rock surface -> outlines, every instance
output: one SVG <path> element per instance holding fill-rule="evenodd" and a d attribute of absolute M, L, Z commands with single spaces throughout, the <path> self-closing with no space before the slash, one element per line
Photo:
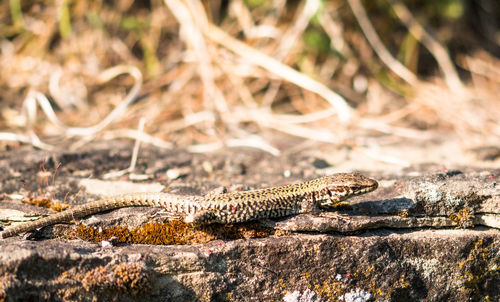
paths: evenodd
<path fill-rule="evenodd" d="M 498 301 L 500 297 L 500 205 L 500 171 L 465 168 L 458 170 L 437 170 L 434 165 L 432 169 L 398 175 L 383 175 L 365 171 L 366 175 L 378 179 L 381 187 L 376 191 L 353 200 L 346 205 L 339 205 L 336 212 L 324 212 L 320 216 L 300 215 L 283 219 L 262 221 L 257 224 L 255 233 L 261 234 L 244 239 L 217 238 L 206 243 L 161 245 L 120 243 L 110 240 L 94 243 L 74 237 L 75 225 L 60 224 L 35 233 L 39 240 L 22 240 L 21 236 L 0 240 L 0 300 L 11 301 L 49 300 L 58 301 L 292 301 Z M 0 219 L 4 224 L 38 217 L 52 211 L 21 202 L 29 196 L 34 200 L 64 201 L 69 204 L 81 204 L 103 193 L 121 193 L 125 190 L 159 190 L 187 194 L 203 194 L 220 185 L 244 183 L 254 188 L 291 182 L 335 171 L 330 167 L 320 170 L 313 164 L 320 159 L 298 154 L 276 158 L 259 152 L 244 150 L 233 150 L 207 155 L 191 154 L 178 150 L 162 151 L 146 148 L 141 151 L 137 172 L 125 178 L 106 180 L 110 172 L 127 168 L 131 151 L 130 146 L 117 144 L 112 150 L 95 146 L 77 152 L 47 153 L 27 149 L 0 154 L 0 187 L 4 199 L 0 206 Z M 162 223 L 165 219 L 158 214 L 159 209 L 143 208 L 127 208 L 92 216 L 80 221 L 88 228 L 124 227 L 129 229 L 140 227 L 149 222 Z"/>

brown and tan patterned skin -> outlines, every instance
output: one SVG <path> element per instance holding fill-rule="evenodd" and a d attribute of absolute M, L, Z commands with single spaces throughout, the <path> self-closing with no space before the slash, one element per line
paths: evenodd
<path fill-rule="evenodd" d="M 7 228 L 0 234 L 0 238 L 5 238 L 36 229 L 62 222 L 69 221 L 108 210 L 125 207 L 142 206 L 162 207 L 171 215 L 188 223 L 198 224 L 243 222 L 260 219 L 280 217 L 303 213 L 315 213 L 336 203 L 347 199 L 353 196 L 364 194 L 375 190 L 378 186 L 377 182 L 358 173 L 339 173 L 299 183 L 271 188 L 219 194 L 210 194 L 203 196 L 189 196 L 164 193 L 134 193 L 105 197 L 99 200 L 78 206 L 72 209 L 30 222 L 21 223 Z"/>

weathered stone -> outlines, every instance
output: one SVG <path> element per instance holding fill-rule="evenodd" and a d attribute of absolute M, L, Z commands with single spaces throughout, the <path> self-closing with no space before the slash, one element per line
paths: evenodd
<path fill-rule="evenodd" d="M 353 200 L 349 206 L 339 206 L 336 212 L 325 212 L 318 216 L 300 215 L 283 219 L 263 221 L 261 225 L 284 231 L 263 232 L 248 239 L 217 239 L 204 244 L 182 245 L 109 244 L 91 243 L 70 236 L 75 226 L 62 223 L 38 233 L 40 241 L 24 240 L 19 237 L 0 240 L 0 300 L 129 301 L 281 301 L 373 300 L 380 301 L 496 301 L 500 299 L 500 235 L 498 228 L 499 200 L 498 171 L 477 171 L 470 169 L 465 172 L 427 172 L 419 177 L 369 175 L 380 180 L 380 187 L 377 191 Z M 97 196 L 90 193 L 101 192 L 88 187 L 81 192 L 82 180 L 91 175 L 98 179 L 109 171 L 125 169 L 128 165 L 128 149 L 109 151 L 105 149 L 51 154 L 52 160 L 45 160 L 42 151 L 18 151 L 2 155 L 0 162 L 0 187 L 5 197 L 0 206 L 1 221 L 23 220 L 22 213 L 39 215 L 49 213 L 46 209 L 24 204 L 18 197 L 33 192 L 34 197 L 64 200 L 68 203 L 82 203 Z M 144 148 L 138 164 L 153 179 L 163 179 L 145 182 L 155 190 L 164 185 L 166 190 L 187 194 L 208 192 L 216 186 L 234 183 L 252 183 L 254 187 L 284 183 L 282 170 L 293 171 L 296 161 L 285 157 L 278 161 L 256 152 L 232 152 L 231 165 L 245 165 L 246 175 L 233 174 L 224 168 L 228 154 L 198 155 Z M 89 217 L 81 221 L 86 225 L 99 227 L 122 226 L 132 229 L 150 222 L 163 222 L 163 217 L 155 215 L 159 209 L 127 208 Z M 36 180 L 42 162 L 49 171 L 55 167 L 58 160 L 64 161 L 49 191 Z M 186 175 L 173 180 L 164 178 L 167 169 L 190 166 Z M 208 174 L 201 163 L 208 161 L 214 169 Z M 293 174 L 288 182 L 299 180 L 302 176 Z M 317 174 L 313 165 L 305 174 Z M 99 184 L 113 189 L 110 181 Z M 314 162 L 304 157 L 304 162 Z"/>

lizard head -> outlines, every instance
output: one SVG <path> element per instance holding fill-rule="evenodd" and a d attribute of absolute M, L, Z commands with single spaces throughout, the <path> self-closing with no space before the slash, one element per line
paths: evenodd
<path fill-rule="evenodd" d="M 322 198 L 321 206 L 330 206 L 336 203 L 347 199 L 353 196 L 364 194 L 375 190 L 378 186 L 377 181 L 364 176 L 359 173 L 340 173 L 326 176 L 322 179 L 325 181 L 326 186 L 325 190 L 327 194 L 326 198 Z"/>

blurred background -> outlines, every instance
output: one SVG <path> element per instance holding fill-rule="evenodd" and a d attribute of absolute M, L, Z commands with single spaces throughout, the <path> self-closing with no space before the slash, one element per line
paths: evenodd
<path fill-rule="evenodd" d="M 328 160 L 339 163 L 348 158 L 370 158 L 370 164 L 399 168 L 426 162 L 462 165 L 500 166 L 500 29 L 500 4 L 497 0 L 339 1 L 232 0 L 228 1 L 168 0 L 136 1 L 85 1 L 79 0 L 29 1 L 11 0 L 0 2 L 0 149 L 5 150 L 27 145 L 49 150 L 79 148 L 93 141 L 136 140 L 160 148 L 182 147 L 192 152 L 209 152 L 228 147 L 243 146 L 259 149 L 275 155 L 309 149 L 322 150 L 330 155 Z"/>

